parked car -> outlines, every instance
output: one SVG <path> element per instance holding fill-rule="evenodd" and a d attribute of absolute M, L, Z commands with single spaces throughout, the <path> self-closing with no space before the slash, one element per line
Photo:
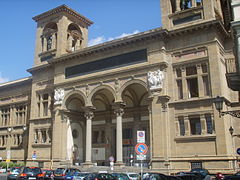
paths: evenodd
<path fill-rule="evenodd" d="M 168 180 L 169 179 L 167 175 L 159 173 L 143 173 L 142 178 L 142 180 Z"/>
<path fill-rule="evenodd" d="M 10 169 L 10 170 L 7 176 L 7 180 L 14 180 L 18 177 L 17 176 L 20 172 L 21 168 L 19 167 L 13 167 L 11 168 Z"/>
<path fill-rule="evenodd" d="M 68 175 L 64 178 L 67 180 L 71 180 L 69 179 L 74 180 L 84 180 L 85 177 L 91 173 L 88 172 L 75 172 L 72 176 L 68 176 Z"/>
<path fill-rule="evenodd" d="M 240 178 L 240 172 L 238 172 L 233 175 L 224 176 L 223 180 L 239 180 Z"/>
<path fill-rule="evenodd" d="M 137 173 L 133 173 L 130 172 L 126 173 L 130 180 L 139 180 L 140 179 L 140 175 Z"/>
<path fill-rule="evenodd" d="M 37 167 L 21 167 L 19 174 L 18 174 L 16 179 L 19 180 L 42 180 L 44 179 L 41 169 Z"/>
<path fill-rule="evenodd" d="M 108 173 L 91 173 L 85 177 L 85 180 L 115 180 L 117 179 L 110 174 Z"/>
<path fill-rule="evenodd" d="M 177 177 L 183 180 L 202 180 L 203 179 L 202 175 L 198 172 L 179 172 L 176 174 L 176 178 Z"/>
<path fill-rule="evenodd" d="M 54 171 L 50 169 L 42 169 L 42 172 L 45 180 L 52 180 L 54 175 Z"/>
<path fill-rule="evenodd" d="M 111 173 L 111 174 L 115 179 L 120 180 L 130 180 L 127 174 L 123 173 Z"/>
<path fill-rule="evenodd" d="M 207 169 L 201 168 L 195 168 L 190 171 L 191 172 L 199 173 L 202 177 L 203 178 L 205 178 L 208 174 L 209 176 L 209 171 Z"/>
<path fill-rule="evenodd" d="M 54 178 L 53 176 L 54 180 L 64 180 L 67 174 L 76 172 L 80 172 L 80 170 L 75 168 L 57 168 L 54 172 Z"/>

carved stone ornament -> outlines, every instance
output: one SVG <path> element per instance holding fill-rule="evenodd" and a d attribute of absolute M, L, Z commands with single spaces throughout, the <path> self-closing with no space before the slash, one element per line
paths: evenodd
<path fill-rule="evenodd" d="M 62 89 L 58 88 L 60 89 L 55 89 L 54 92 L 54 101 L 55 99 L 54 105 L 58 105 L 62 104 L 63 98 L 64 100 L 64 89 Z"/>
<path fill-rule="evenodd" d="M 164 75 L 162 71 L 160 70 L 156 70 L 158 71 L 149 71 L 148 74 L 148 81 L 149 89 L 152 90 L 162 89 L 163 85 Z"/>

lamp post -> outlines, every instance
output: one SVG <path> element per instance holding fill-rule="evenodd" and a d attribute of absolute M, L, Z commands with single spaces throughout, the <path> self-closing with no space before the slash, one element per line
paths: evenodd
<path fill-rule="evenodd" d="M 239 118 L 240 118 L 240 110 L 228 111 L 222 111 L 223 107 L 223 102 L 226 102 L 226 99 L 223 97 L 217 96 L 214 101 L 215 107 L 217 111 L 218 109 L 219 115 L 219 117 L 221 117 L 225 115 L 226 114 L 228 114 L 234 117 Z"/>

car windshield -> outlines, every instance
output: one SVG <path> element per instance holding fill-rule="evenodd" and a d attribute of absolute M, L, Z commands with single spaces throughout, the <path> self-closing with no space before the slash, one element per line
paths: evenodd
<path fill-rule="evenodd" d="M 64 172 L 64 168 L 59 168 L 55 170 L 55 173 L 58 174 L 62 174 Z"/>
<path fill-rule="evenodd" d="M 41 169 L 39 168 L 34 168 L 29 167 L 25 168 L 23 172 L 26 173 L 32 173 L 37 174 L 41 173 Z"/>
<path fill-rule="evenodd" d="M 14 168 L 11 168 L 10 172 L 14 173 L 19 172 L 20 172 L 20 168 L 12 167 Z"/>
<path fill-rule="evenodd" d="M 69 172 L 65 175 L 70 176 L 72 176 L 76 173 L 72 171 L 73 172 Z"/>

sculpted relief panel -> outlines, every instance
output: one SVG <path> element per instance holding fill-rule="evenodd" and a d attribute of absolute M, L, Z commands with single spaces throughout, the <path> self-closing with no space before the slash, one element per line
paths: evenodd
<path fill-rule="evenodd" d="M 152 90 L 157 90 L 162 89 L 163 85 L 164 75 L 162 71 L 160 70 L 156 70 L 158 71 L 149 71 L 148 74 L 148 81 L 149 89 Z"/>

